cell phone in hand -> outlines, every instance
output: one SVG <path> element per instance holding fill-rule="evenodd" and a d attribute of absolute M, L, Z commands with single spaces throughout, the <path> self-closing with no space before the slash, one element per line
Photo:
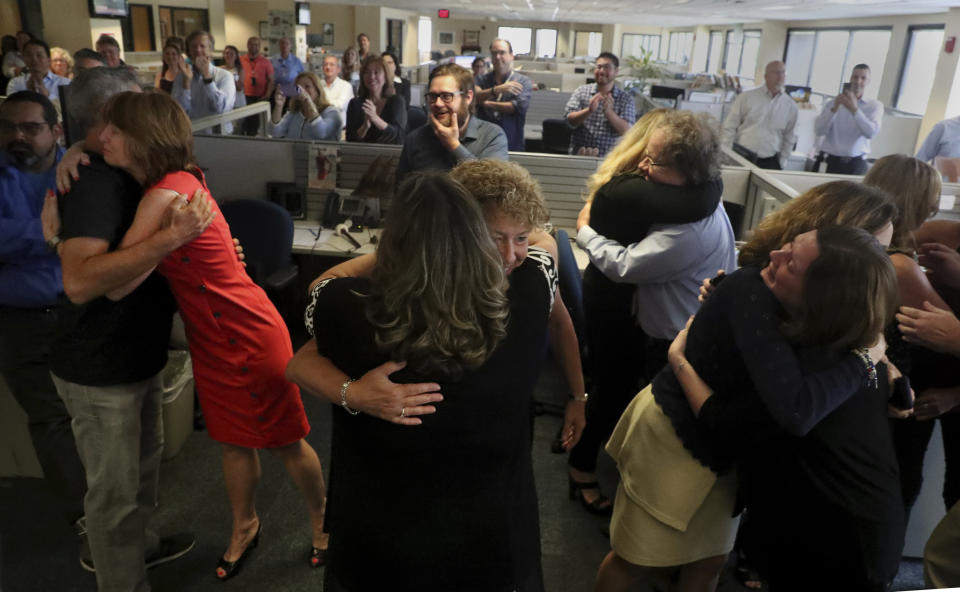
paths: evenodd
<path fill-rule="evenodd" d="M 844 82 L 842 86 L 842 92 L 844 93 L 849 92 L 850 88 L 850 82 Z"/>

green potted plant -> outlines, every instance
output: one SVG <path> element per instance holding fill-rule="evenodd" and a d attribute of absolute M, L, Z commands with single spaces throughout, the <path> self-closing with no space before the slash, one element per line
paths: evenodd
<path fill-rule="evenodd" d="M 641 48 L 639 56 L 625 56 L 625 62 L 632 70 L 633 75 L 640 79 L 626 86 L 629 88 L 633 88 L 640 92 L 646 87 L 648 79 L 658 79 L 663 77 L 665 73 L 665 69 L 656 61 L 652 51 Z"/>

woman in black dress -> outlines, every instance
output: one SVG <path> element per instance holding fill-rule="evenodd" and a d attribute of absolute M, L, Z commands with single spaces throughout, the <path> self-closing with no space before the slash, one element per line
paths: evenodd
<path fill-rule="evenodd" d="M 378 56 L 371 56 L 364 59 L 360 71 L 360 82 L 357 96 L 348 103 L 346 118 L 346 141 L 359 142 L 389 144 L 403 144 L 407 120 L 407 104 L 396 92 L 393 79 L 387 75 L 387 69 L 382 58 Z"/>
<path fill-rule="evenodd" d="M 528 258 L 511 271 L 508 287 L 503 263 L 475 200 L 445 174 L 412 175 L 400 188 L 380 242 L 372 278 L 324 279 L 315 286 L 310 310 L 316 340 L 298 352 L 287 371 L 306 388 L 339 404 L 333 415 L 331 474 L 327 512 L 330 540 L 326 577 L 333 590 L 542 590 L 537 506 L 531 459 L 532 390 L 541 365 L 530 362 L 530 351 L 544 351 L 555 276 L 551 261 Z M 383 363 L 396 363 L 391 379 L 412 394 L 401 402 L 367 397 L 368 388 L 351 391 L 352 377 L 367 381 Z M 340 390 L 327 389 L 330 366 L 323 366 L 316 352 L 343 371 Z"/>

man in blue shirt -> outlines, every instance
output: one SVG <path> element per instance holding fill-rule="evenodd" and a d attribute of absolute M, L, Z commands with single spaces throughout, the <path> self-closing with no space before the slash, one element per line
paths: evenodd
<path fill-rule="evenodd" d="M 596 59 L 594 71 L 595 82 L 577 87 L 565 107 L 564 116 L 572 129 L 570 153 L 599 156 L 603 157 L 614 147 L 624 133 L 632 126 L 636 119 L 634 97 L 614 84 L 619 71 L 619 58 L 610 52 L 602 52 Z"/>
<path fill-rule="evenodd" d="M 474 96 L 474 79 L 471 71 L 455 64 L 443 64 L 431 72 L 428 90 L 424 97 L 428 107 L 428 123 L 407 134 L 395 176 L 400 180 L 409 172 L 420 170 L 449 170 L 464 160 L 490 158 L 508 160 L 507 138 L 502 129 L 495 125 L 472 116 Z"/>
<path fill-rule="evenodd" d="M 529 106 L 533 84 L 530 78 L 513 70 L 512 66 L 514 59 L 511 42 L 503 39 L 495 39 L 490 45 L 492 71 L 479 77 L 476 94 L 480 118 L 497 124 L 502 127 L 507 136 L 509 150 L 521 151 L 525 150 L 524 141 L 525 115 Z"/>
<path fill-rule="evenodd" d="M 25 90 L 35 91 L 52 100 L 59 100 L 59 87 L 71 84 L 69 79 L 56 75 L 50 69 L 50 48 L 43 40 L 35 39 L 27 42 L 22 50 L 24 59 L 29 71 L 11 79 L 8 84 L 6 91 L 8 95 Z"/>
<path fill-rule="evenodd" d="M 271 58 L 274 72 L 274 78 L 276 83 L 276 87 L 281 90 L 286 97 L 292 97 L 298 95 L 295 83 L 297 76 L 305 70 L 302 62 L 297 56 L 290 53 L 291 44 L 288 38 L 282 38 L 279 42 L 280 55 Z"/>
<path fill-rule="evenodd" d="M 70 424 L 71 419 L 52 382 L 48 364 L 51 345 L 56 335 L 58 320 L 57 302 L 62 290 L 60 261 L 45 243 L 41 225 L 41 212 L 46 191 L 55 189 L 55 166 L 64 152 L 56 144 L 61 132 L 55 108 L 44 95 L 30 91 L 22 91 L 11 95 L 0 106 L 0 234 L 0 333 L 0 371 L 14 397 L 27 414 L 31 438 L 46 479 L 59 500 L 65 518 L 84 534 L 82 501 L 86 491 L 85 474 L 78 455 Z"/>

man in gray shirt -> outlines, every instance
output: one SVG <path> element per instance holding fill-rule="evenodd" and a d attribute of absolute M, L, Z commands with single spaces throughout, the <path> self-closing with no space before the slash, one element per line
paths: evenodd
<path fill-rule="evenodd" d="M 503 130 L 497 125 L 474 117 L 474 82 L 472 71 L 455 64 L 445 64 L 434 69 L 430 77 L 429 89 L 425 96 L 429 108 L 428 123 L 407 135 L 397 170 L 398 181 L 411 171 L 424 170 L 449 170 L 462 161 L 472 159 L 494 158 L 508 160 L 507 138 Z"/>

